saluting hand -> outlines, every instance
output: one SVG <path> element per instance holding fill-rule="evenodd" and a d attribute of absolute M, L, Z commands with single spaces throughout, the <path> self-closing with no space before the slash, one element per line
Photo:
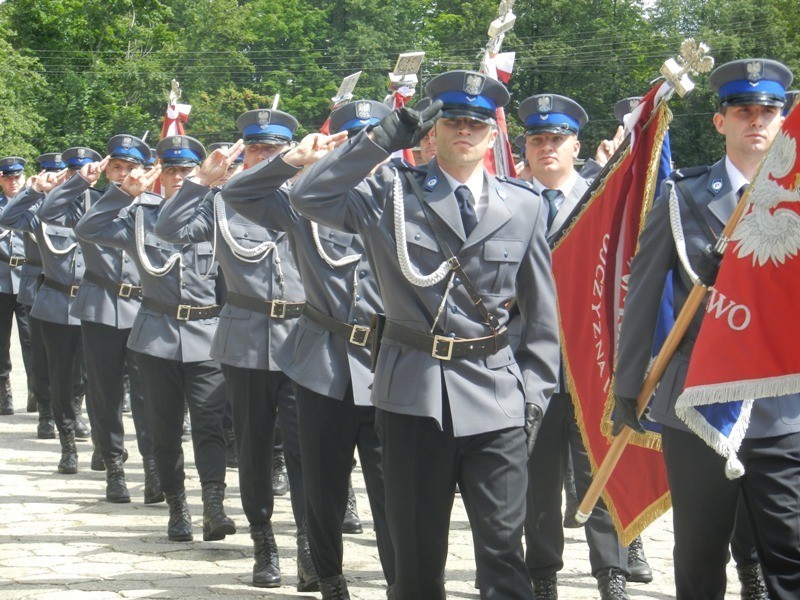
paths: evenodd
<path fill-rule="evenodd" d="M 288 164 L 297 167 L 307 166 L 316 162 L 329 152 L 342 144 L 347 138 L 347 132 L 343 131 L 332 135 L 327 135 L 319 133 L 310 134 L 306 136 L 292 149 L 283 155 L 282 159 Z"/>
<path fill-rule="evenodd" d="M 625 136 L 623 127 L 619 126 L 614 136 L 611 140 L 603 140 L 599 145 L 596 152 L 595 160 L 600 166 L 604 166 L 620 146 Z"/>
<path fill-rule="evenodd" d="M 43 170 L 35 176 L 31 178 L 31 184 L 34 190 L 41 193 L 46 193 L 50 191 L 55 187 L 64 181 L 67 173 L 67 169 L 64 169 L 58 172 L 47 172 Z"/>
<path fill-rule="evenodd" d="M 80 169 L 80 175 L 91 184 L 96 183 L 100 176 L 100 174 L 104 172 L 110 159 L 108 155 L 99 162 L 89 162 Z"/>
<path fill-rule="evenodd" d="M 161 174 L 162 168 L 161 164 L 156 164 L 153 168 L 147 171 L 140 167 L 133 169 L 124 180 L 120 187 L 121 190 L 133 198 L 137 197 L 151 186 Z"/>
<path fill-rule="evenodd" d="M 406 107 L 391 112 L 370 130 L 370 135 L 375 143 L 389 153 L 416 146 L 420 141 L 433 127 L 440 115 L 443 103 L 439 100 L 435 100 L 428 107 L 421 111 Z"/>
<path fill-rule="evenodd" d="M 226 176 L 228 168 L 241 153 L 244 147 L 244 142 L 240 138 L 237 142 L 226 149 L 222 148 L 218 148 L 211 153 L 204 161 L 195 179 L 199 184 L 210 187 L 215 183 Z"/>

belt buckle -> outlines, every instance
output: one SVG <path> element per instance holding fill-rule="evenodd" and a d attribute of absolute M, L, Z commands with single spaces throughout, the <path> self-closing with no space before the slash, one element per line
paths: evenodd
<path fill-rule="evenodd" d="M 79 284 L 77 285 L 71 285 L 69 294 L 72 298 L 76 297 L 79 289 Z"/>
<path fill-rule="evenodd" d="M 366 346 L 368 339 L 370 331 L 369 327 L 362 326 L 356 325 L 352 325 L 352 328 L 349 340 L 352 344 L 360 346 Z"/>
<path fill-rule="evenodd" d="M 186 321 L 190 320 L 192 306 L 188 305 L 179 305 L 176 316 L 177 320 Z"/>
<path fill-rule="evenodd" d="M 13 257 L 13 256 L 9 258 L 9 266 L 13 268 L 18 266 L 24 264 L 26 258 L 22 257 Z"/>
<path fill-rule="evenodd" d="M 128 283 L 120 283 L 119 286 L 118 296 L 122 298 L 131 298 L 133 290 L 133 285 Z"/>
<path fill-rule="evenodd" d="M 451 360 L 453 352 L 454 344 L 455 340 L 450 337 L 439 335 L 435 335 L 431 354 L 435 358 L 441 360 Z M 440 345 L 445 345 L 446 350 L 440 353 L 439 349 Z"/>
<path fill-rule="evenodd" d="M 282 300 L 272 300 L 270 310 L 270 317 L 277 319 L 282 319 L 286 318 L 287 302 Z"/>

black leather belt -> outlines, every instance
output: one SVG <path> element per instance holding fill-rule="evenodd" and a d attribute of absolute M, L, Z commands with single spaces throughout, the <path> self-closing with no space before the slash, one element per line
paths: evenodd
<path fill-rule="evenodd" d="M 219 315 L 221 308 L 219 305 L 202 306 L 180 305 L 173 305 L 161 302 L 152 298 L 144 297 L 142 300 L 142 306 L 146 308 L 160 313 L 167 316 L 171 316 L 180 321 L 190 321 L 213 318 Z"/>
<path fill-rule="evenodd" d="M 62 292 L 73 298 L 77 295 L 79 288 L 79 284 L 68 285 L 55 280 L 46 276 L 45 276 L 43 280 L 43 285 Z"/>
<path fill-rule="evenodd" d="M 35 267 L 42 268 L 43 266 L 42 262 L 39 260 L 32 259 L 28 258 L 25 259 L 25 264 L 27 264 Z"/>
<path fill-rule="evenodd" d="M 136 286 L 126 283 L 116 283 L 106 279 L 99 275 L 89 271 L 85 271 L 83 279 L 86 281 L 110 291 L 119 297 L 125 299 L 132 299 L 141 300 L 142 296 L 142 290 L 141 286 Z"/>
<path fill-rule="evenodd" d="M 280 300 L 263 300 L 231 292 L 227 293 L 227 302 L 234 306 L 256 312 L 267 314 L 272 318 L 279 319 L 295 318 L 300 316 L 303 310 L 304 302 L 288 302 Z"/>
<path fill-rule="evenodd" d="M 344 323 L 325 314 L 306 302 L 301 313 L 326 329 L 343 337 L 353 344 L 359 346 L 365 346 L 369 343 L 371 336 L 369 327 Z"/>
<path fill-rule="evenodd" d="M 0 261 L 7 264 L 13 268 L 24 264 L 28 262 L 24 256 L 17 256 L 7 257 L 0 254 Z"/>
<path fill-rule="evenodd" d="M 465 339 L 438 335 L 431 335 L 411 329 L 388 319 L 385 324 L 382 337 L 422 351 L 428 352 L 435 358 L 442 360 L 450 360 L 454 358 L 488 356 L 495 353 L 509 344 L 505 330 L 495 335 L 485 337 Z"/>

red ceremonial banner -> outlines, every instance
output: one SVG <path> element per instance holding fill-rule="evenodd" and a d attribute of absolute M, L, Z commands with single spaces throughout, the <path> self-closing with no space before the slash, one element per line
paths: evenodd
<path fill-rule="evenodd" d="M 726 249 L 717 280 L 710 293 L 702 326 L 692 354 L 684 391 L 676 405 L 677 414 L 712 447 L 729 460 L 734 458 L 746 430 L 753 399 L 800 392 L 800 355 L 795 347 L 800 335 L 800 314 L 796 308 L 800 288 L 800 173 L 800 111 L 796 107 L 786 118 L 745 197 L 746 207 Z"/>
<path fill-rule="evenodd" d="M 613 406 L 612 384 L 617 338 L 630 262 L 636 250 L 639 232 L 655 195 L 662 146 L 670 118 L 666 102 L 658 102 L 660 86 L 656 86 L 643 99 L 634 113 L 638 118 L 633 128 L 631 144 L 571 224 L 552 252 L 553 272 L 556 283 L 564 365 L 577 419 L 594 474 L 610 448 L 610 417 Z M 623 544 L 627 544 L 647 526 L 670 507 L 669 490 L 658 435 L 649 433 L 643 436 L 636 436 L 622 456 L 603 493 L 603 497 Z"/>

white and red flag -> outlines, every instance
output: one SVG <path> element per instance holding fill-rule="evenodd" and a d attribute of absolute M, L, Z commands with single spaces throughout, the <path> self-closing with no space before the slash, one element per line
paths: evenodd
<path fill-rule="evenodd" d="M 397 110 L 405 106 L 415 94 L 415 87 L 408 85 L 404 85 L 392 91 L 391 95 L 387 97 L 386 102 L 392 110 Z M 415 165 L 413 149 L 408 148 L 395 153 L 398 158 L 403 158 L 409 165 Z"/>
<path fill-rule="evenodd" d="M 183 124 L 187 122 L 191 109 L 191 105 L 175 103 L 168 106 L 166 112 L 163 122 L 161 135 L 161 139 L 177 135 L 185 135 Z"/>
<path fill-rule="evenodd" d="M 727 461 L 726 473 L 731 479 L 740 476 L 744 470 L 736 455 L 747 428 L 753 404 L 759 398 L 779 396 L 800 392 L 800 354 L 796 347 L 800 334 L 800 316 L 797 305 L 800 294 L 800 194 L 800 111 L 796 108 L 788 114 L 745 197 L 746 207 L 725 252 L 717 279 L 710 293 L 702 326 L 692 354 L 684 390 L 676 404 L 676 414 Z"/>
<path fill-rule="evenodd" d="M 496 118 L 499 134 L 493 147 L 489 149 L 484 157 L 484 165 L 491 174 L 513 177 L 517 175 L 513 158 L 513 152 L 508 135 L 504 109 L 498 106 Z M 480 70 L 487 75 L 507 85 L 510 79 L 515 58 L 515 52 L 509 52 L 493 54 L 486 50 Z"/>

